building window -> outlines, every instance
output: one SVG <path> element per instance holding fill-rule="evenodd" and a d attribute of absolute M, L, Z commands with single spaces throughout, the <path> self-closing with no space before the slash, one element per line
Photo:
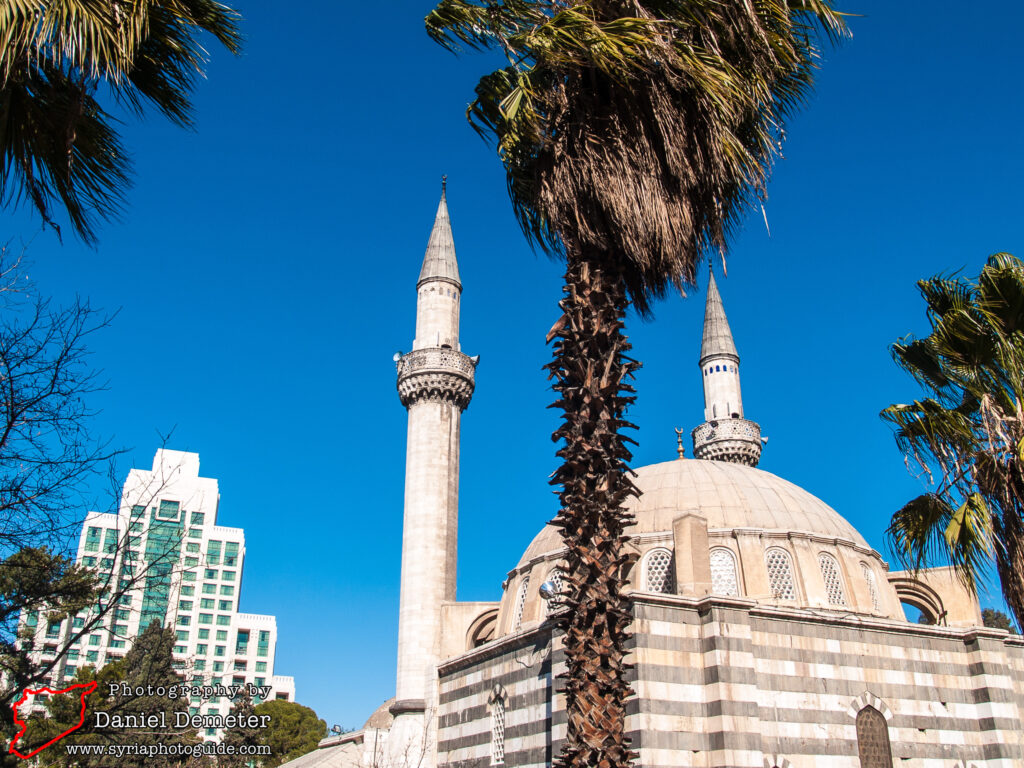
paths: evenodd
<path fill-rule="evenodd" d="M 858 747 L 861 768 L 893 768 L 892 756 L 887 724 L 884 715 L 873 707 L 867 706 L 859 711 L 856 720 Z"/>
<path fill-rule="evenodd" d="M 860 564 L 863 577 L 867 583 L 872 603 L 873 611 L 877 612 L 880 610 L 879 595 L 874 572 L 867 563 L 861 562 Z"/>
<path fill-rule="evenodd" d="M 712 589 L 712 594 L 731 596 L 739 596 L 736 558 L 728 548 L 716 547 L 710 551 L 710 562 Z"/>
<path fill-rule="evenodd" d="M 528 573 L 524 578 L 519 588 L 516 599 L 513 620 L 513 630 L 517 630 L 521 628 L 530 577 Z"/>
<path fill-rule="evenodd" d="M 501 695 L 495 697 L 491 705 L 491 765 L 503 765 L 505 761 L 505 701 Z"/>
<path fill-rule="evenodd" d="M 549 616 L 561 606 L 561 602 L 563 586 L 563 575 L 560 569 L 555 568 L 550 573 L 545 583 L 550 589 L 550 596 L 545 597 L 545 615 Z"/>
<path fill-rule="evenodd" d="M 796 595 L 791 558 L 787 552 L 780 548 L 772 548 L 767 550 L 765 556 L 770 586 L 774 598 L 781 600 L 796 600 Z"/>
<path fill-rule="evenodd" d="M 827 599 L 830 605 L 837 606 L 847 606 L 847 601 L 838 563 L 834 557 L 826 553 L 820 553 L 818 559 L 825 585 Z"/>
<path fill-rule="evenodd" d="M 178 521 L 180 508 L 179 502 L 161 500 L 157 511 L 155 517 L 162 520 L 171 520 Z"/>
<path fill-rule="evenodd" d="M 645 570 L 645 583 L 647 591 L 662 594 L 673 594 L 675 590 L 674 565 L 672 552 L 664 548 L 658 548 L 651 551 L 647 556 Z"/>

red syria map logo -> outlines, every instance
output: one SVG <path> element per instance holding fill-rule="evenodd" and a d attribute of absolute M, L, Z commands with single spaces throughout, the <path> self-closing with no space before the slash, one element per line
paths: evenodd
<path fill-rule="evenodd" d="M 27 760 L 79 728 L 85 723 L 86 697 L 97 689 L 98 681 L 88 683 L 77 684 L 61 690 L 54 690 L 47 687 L 36 689 L 26 689 L 21 698 L 13 704 L 14 721 L 21 729 L 11 742 L 9 752 Z M 42 693 L 57 695 L 69 693 L 77 689 L 81 689 L 80 697 L 81 705 L 79 720 L 76 724 L 41 746 L 26 754 L 19 751 L 14 745 L 24 734 L 28 725 L 19 717 L 18 710 L 21 705 L 25 703 L 30 695 L 36 695 Z"/>

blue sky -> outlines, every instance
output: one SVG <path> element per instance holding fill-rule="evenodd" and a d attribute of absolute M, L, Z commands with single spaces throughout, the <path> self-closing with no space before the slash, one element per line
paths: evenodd
<path fill-rule="evenodd" d="M 482 355 L 476 395 L 463 420 L 459 598 L 497 600 L 503 578 L 556 507 L 546 479 L 557 463 L 549 436 L 557 419 L 542 366 L 550 355 L 543 336 L 557 317 L 560 269 L 527 248 L 510 212 L 500 163 L 464 122 L 464 109 L 488 60 L 480 55 L 455 58 L 429 41 L 421 26 L 430 2 L 302 4 L 240 0 L 247 45 L 239 58 L 217 50 L 197 94 L 198 131 L 184 132 L 157 119 L 125 122 L 124 136 L 135 157 L 137 180 L 123 221 L 102 227 L 99 248 L 87 249 L 67 235 L 63 244 L 26 211 L 4 212 L 3 229 L 16 245 L 27 243 L 36 287 L 62 301 L 78 293 L 119 316 L 92 346 L 110 389 L 96 398 L 97 431 L 129 449 L 118 470 L 149 466 L 162 434 L 174 430 L 168 447 L 201 453 L 202 474 L 221 480 L 220 524 L 245 527 L 248 544 L 241 609 L 278 616 L 277 672 L 296 676 L 298 698 L 331 723 L 356 728 L 394 689 L 406 415 L 396 396 L 392 353 L 410 348 L 414 330 L 415 282 L 438 200 L 440 175 L 448 174 L 450 208 L 464 286 L 462 340 L 464 352 Z M 825 56 L 814 99 L 788 127 L 788 142 L 769 189 L 768 232 L 759 211 L 751 214 L 733 246 L 720 287 L 743 362 L 745 410 L 770 438 L 761 467 L 808 489 L 837 509 L 885 554 L 882 532 L 891 513 L 922 488 L 907 472 L 878 411 L 891 402 L 912 399 L 917 390 L 889 359 L 888 343 L 928 328 L 914 282 L 922 277 L 963 268 L 974 276 L 990 252 L 1023 253 L 1020 132 L 1023 10 L 1004 1 L 973 14 L 954 2 L 902 3 L 859 0 L 846 4 L 855 37 Z M 629 321 L 640 371 L 635 466 L 673 458 L 676 426 L 689 430 L 703 418 L 698 365 L 704 281 L 693 296 L 660 302 L 654 322 Z"/>

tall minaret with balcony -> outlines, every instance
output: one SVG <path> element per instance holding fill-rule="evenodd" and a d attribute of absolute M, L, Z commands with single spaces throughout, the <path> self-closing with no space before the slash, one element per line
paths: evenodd
<path fill-rule="evenodd" d="M 709 271 L 710 275 L 706 301 L 703 336 L 699 365 L 702 373 L 705 405 L 705 421 L 692 431 L 695 458 L 732 462 L 756 467 L 763 447 L 759 425 L 744 418 L 739 371 L 740 361 L 713 273 Z"/>
<path fill-rule="evenodd" d="M 416 333 L 412 352 L 397 357 L 397 389 L 408 416 L 396 699 L 390 710 L 395 718 L 387 743 L 392 764 L 430 768 L 435 764 L 432 711 L 437 705 L 436 668 L 440 660 L 442 603 L 456 598 L 460 418 L 473 394 L 475 369 L 478 359 L 462 354 L 459 342 L 460 301 L 462 289 L 447 206 L 445 185 L 442 181 L 442 194 L 417 284 Z"/>

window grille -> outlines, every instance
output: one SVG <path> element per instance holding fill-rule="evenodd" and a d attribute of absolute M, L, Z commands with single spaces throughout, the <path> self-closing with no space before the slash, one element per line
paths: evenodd
<path fill-rule="evenodd" d="M 734 596 L 739 596 L 736 560 L 731 551 L 725 548 L 713 548 L 710 553 L 710 562 L 712 589 L 712 594 Z"/>
<path fill-rule="evenodd" d="M 883 714 L 873 707 L 865 706 L 858 714 L 856 720 L 856 726 L 860 764 L 864 768 L 893 768 L 892 756 L 887 723 Z"/>
<path fill-rule="evenodd" d="M 529 582 L 529 574 L 527 574 L 520 586 L 516 599 L 513 625 L 513 629 L 517 630 L 521 628 L 527 593 Z"/>
<path fill-rule="evenodd" d="M 872 603 L 872 607 L 875 612 L 880 610 L 879 596 L 874 572 L 867 563 L 861 562 L 861 568 L 865 581 L 867 582 Z"/>
<path fill-rule="evenodd" d="M 820 553 L 818 559 L 825 585 L 827 598 L 830 605 L 837 606 L 847 606 L 847 601 L 838 563 L 835 558 L 826 553 Z"/>
<path fill-rule="evenodd" d="M 549 575 L 546 582 L 551 584 L 554 589 L 554 595 L 545 599 L 545 614 L 550 615 L 561 606 L 561 602 L 563 586 L 563 574 L 557 567 Z"/>
<path fill-rule="evenodd" d="M 768 573 L 770 586 L 774 598 L 782 600 L 796 600 L 796 595 L 791 558 L 785 550 L 778 548 L 771 548 L 766 553 L 766 565 Z"/>
<path fill-rule="evenodd" d="M 650 592 L 666 594 L 673 594 L 675 590 L 674 567 L 672 553 L 667 549 L 660 548 L 651 551 L 647 557 L 646 576 L 646 589 Z"/>
<path fill-rule="evenodd" d="M 503 765 L 505 761 L 505 703 L 503 698 L 498 697 L 493 700 L 491 708 L 491 765 Z"/>

